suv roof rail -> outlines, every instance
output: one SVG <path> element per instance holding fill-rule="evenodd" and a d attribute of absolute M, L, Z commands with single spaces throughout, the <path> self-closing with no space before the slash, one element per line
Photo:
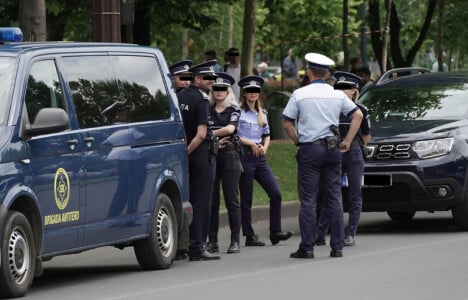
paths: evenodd
<path fill-rule="evenodd" d="M 431 73 L 431 70 L 427 68 L 419 67 L 406 67 L 402 68 L 398 68 L 392 69 L 386 72 L 379 78 L 375 84 L 378 85 L 390 80 L 391 80 L 395 77 L 392 76 L 400 77 L 398 76 L 404 76 L 418 74 Z"/>

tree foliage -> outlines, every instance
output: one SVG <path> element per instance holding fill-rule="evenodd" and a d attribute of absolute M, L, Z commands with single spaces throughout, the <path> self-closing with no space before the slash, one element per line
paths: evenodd
<path fill-rule="evenodd" d="M 302 0 L 256 0 L 255 27 L 255 60 L 279 61 L 291 46 L 300 58 L 307 52 L 321 52 L 338 61 L 343 50 L 343 42 L 349 47 L 350 57 L 359 55 L 359 31 L 360 22 L 357 9 L 360 4 L 365 3 L 368 9 L 367 24 L 370 32 L 369 55 L 381 63 L 382 45 L 382 34 L 387 0 L 348 0 L 349 4 L 347 17 L 349 36 L 343 37 L 343 0 L 316 1 Z M 244 0 L 195 0 L 187 1 L 165 0 L 135 0 L 135 22 L 133 34 L 134 42 L 154 46 L 161 48 L 170 62 L 181 59 L 188 44 L 182 34 L 188 31 L 189 46 L 187 57 L 197 62 L 203 60 L 203 52 L 208 49 L 216 50 L 220 61 L 232 37 L 232 45 L 241 48 L 243 26 Z M 391 13 L 390 41 L 388 67 L 395 67 L 416 65 L 430 66 L 434 59 L 434 49 L 437 42 L 436 31 L 438 18 L 433 17 L 437 12 L 436 0 L 416 0 L 398 1 L 394 0 Z M 47 40 L 55 40 L 92 41 L 92 0 L 46 0 Z M 463 68 L 466 64 L 464 51 L 468 48 L 468 30 L 466 26 L 468 11 L 462 8 L 466 5 L 466 0 L 444 0 L 443 49 L 445 57 L 451 69 Z M 19 26 L 19 0 L 1 0 L 0 15 L 2 26 Z M 233 30 L 229 29 L 229 10 L 231 6 L 234 12 L 232 16 Z"/>

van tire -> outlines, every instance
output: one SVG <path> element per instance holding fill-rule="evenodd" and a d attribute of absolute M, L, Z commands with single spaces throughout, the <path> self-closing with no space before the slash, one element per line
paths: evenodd
<path fill-rule="evenodd" d="M 175 211 L 170 198 L 162 192 L 158 197 L 153 217 L 150 234 L 148 238 L 134 242 L 134 251 L 137 259 L 140 265 L 144 270 L 167 269 L 172 265 L 176 253 L 178 236 L 177 229 L 177 224 Z"/>
<path fill-rule="evenodd" d="M 35 245 L 33 233 L 31 226 L 27 218 L 21 213 L 14 211 L 10 211 L 7 216 L 4 229 L 2 233 L 1 248 L 0 275 L 0 298 L 6 298 L 21 297 L 25 295 L 31 286 L 35 272 L 36 260 Z"/>

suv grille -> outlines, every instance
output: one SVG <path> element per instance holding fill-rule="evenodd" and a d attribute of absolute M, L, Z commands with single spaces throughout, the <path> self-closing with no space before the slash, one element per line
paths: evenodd
<path fill-rule="evenodd" d="M 411 144 L 407 143 L 403 144 L 388 144 L 378 145 L 376 152 L 373 157 L 377 160 L 403 159 L 410 159 L 411 157 L 410 148 L 411 150 Z"/>

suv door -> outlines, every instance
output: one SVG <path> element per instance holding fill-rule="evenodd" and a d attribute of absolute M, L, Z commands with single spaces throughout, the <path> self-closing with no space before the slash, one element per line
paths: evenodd
<path fill-rule="evenodd" d="M 80 137 L 74 130 L 33 136 L 26 142 L 29 148 L 30 157 L 29 161 L 32 173 L 32 189 L 36 192 L 42 216 L 42 221 L 44 226 L 43 249 L 44 254 L 57 252 L 76 247 L 79 227 L 83 222 L 84 213 L 81 198 L 81 186 L 83 174 L 83 144 Z M 33 62 L 29 71 L 24 99 L 23 114 L 23 127 L 33 127 L 39 112 L 45 108 L 58 108 L 68 112 L 65 101 L 62 82 L 59 78 L 55 62 L 52 58 Z"/>

